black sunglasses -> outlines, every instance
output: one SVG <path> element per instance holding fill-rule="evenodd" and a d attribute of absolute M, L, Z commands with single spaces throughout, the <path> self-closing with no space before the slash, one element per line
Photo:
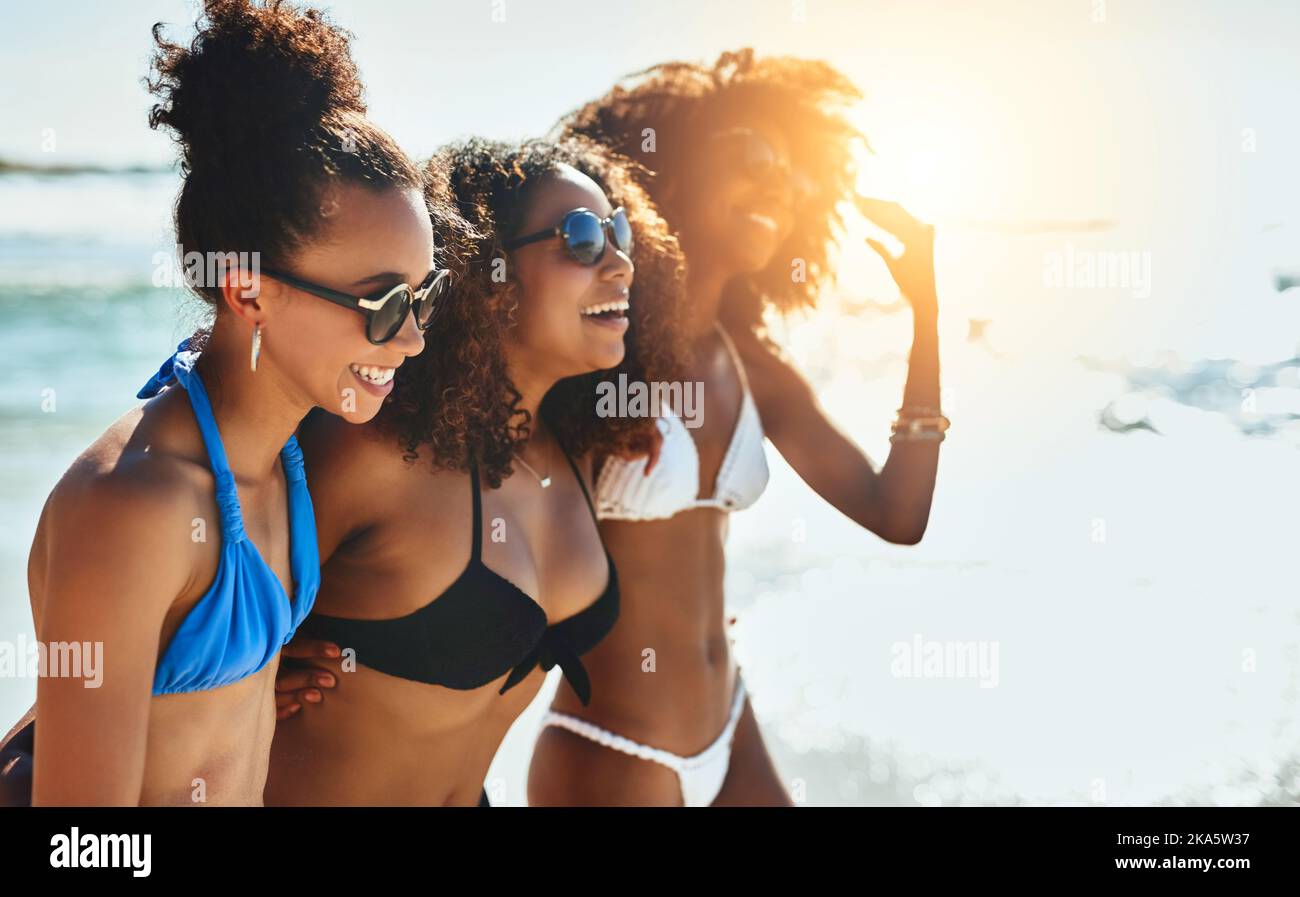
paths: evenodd
<path fill-rule="evenodd" d="M 434 268 L 419 286 L 413 289 L 409 284 L 403 283 L 370 297 L 359 297 L 320 286 L 283 272 L 262 268 L 261 272 L 300 290 L 363 314 L 366 319 L 366 336 L 372 344 L 383 344 L 395 337 L 405 323 L 408 312 L 414 311 L 416 324 L 422 332 L 430 328 L 441 301 L 448 291 L 450 283 L 450 270 Z"/>
<path fill-rule="evenodd" d="M 570 256 L 583 265 L 594 265 L 601 260 L 611 239 L 615 248 L 630 257 L 633 245 L 633 232 L 625 210 L 620 206 L 607 218 L 603 219 L 591 209 L 579 208 L 566 213 L 559 225 L 508 241 L 504 246 L 508 251 L 556 236 L 561 237 Z"/>
<path fill-rule="evenodd" d="M 789 160 L 779 154 L 771 144 L 757 132 L 747 128 L 735 128 L 716 133 L 715 139 L 732 144 L 731 159 L 747 177 L 758 182 L 765 182 L 776 177 L 782 179 L 791 187 L 797 202 L 807 200 L 816 193 L 816 186 L 805 173 L 794 168 Z"/>

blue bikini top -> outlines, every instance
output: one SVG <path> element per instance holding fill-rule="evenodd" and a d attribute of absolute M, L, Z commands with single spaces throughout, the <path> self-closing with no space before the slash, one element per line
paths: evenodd
<path fill-rule="evenodd" d="M 234 683 L 258 672 L 278 654 L 310 612 L 320 585 L 319 557 L 314 513 L 305 477 L 302 454 L 295 436 L 290 437 L 280 452 L 288 490 L 291 566 L 295 595 L 291 605 L 281 582 L 245 533 L 235 482 L 202 380 L 193 366 L 200 353 L 190 350 L 188 338 L 136 395 L 143 400 L 154 396 L 176 381 L 186 390 L 210 461 L 220 517 L 222 545 L 218 569 L 210 588 L 184 618 L 157 665 L 153 688 L 154 695 L 210 690 Z"/>

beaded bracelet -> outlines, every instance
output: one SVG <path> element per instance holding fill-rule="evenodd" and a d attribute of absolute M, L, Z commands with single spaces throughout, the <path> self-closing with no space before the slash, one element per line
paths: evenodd
<path fill-rule="evenodd" d="M 951 425 L 951 421 L 941 413 L 925 416 L 914 416 L 904 415 L 901 408 L 891 427 L 891 443 L 900 441 L 921 440 L 943 441 L 946 436 L 946 431 Z"/>
<path fill-rule="evenodd" d="M 947 437 L 943 431 L 929 430 L 912 432 L 908 431 L 896 432 L 890 435 L 889 442 L 894 443 L 912 441 L 930 441 L 941 442 Z"/>

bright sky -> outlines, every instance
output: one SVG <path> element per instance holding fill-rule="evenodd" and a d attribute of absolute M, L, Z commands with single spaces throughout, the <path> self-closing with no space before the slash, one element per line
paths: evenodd
<path fill-rule="evenodd" d="M 849 74 L 870 95 L 861 119 L 879 152 L 869 183 L 934 216 L 993 218 L 1112 218 L 1173 201 L 1193 190 L 1232 195 L 1245 128 L 1255 130 L 1257 168 L 1273 178 L 1290 174 L 1253 217 L 1276 215 L 1300 202 L 1300 121 L 1293 102 L 1300 85 L 1300 4 L 1267 0 L 1226 4 L 1209 0 L 999 0 L 977 3 L 931 0 L 748 0 L 663 0 L 650 4 L 525 0 L 342 0 L 328 4 L 336 21 L 352 30 L 374 117 L 417 156 L 458 135 L 527 136 L 543 132 L 560 114 L 605 90 L 618 76 L 667 59 L 707 59 L 735 47 L 826 58 Z M 144 124 L 149 99 L 143 89 L 153 21 L 171 22 L 173 36 L 189 35 L 196 4 L 177 0 L 60 3 L 76 13 L 51 16 L 50 5 L 3 0 L 5 26 L 0 32 L 0 158 L 55 162 L 154 163 L 170 159 L 170 144 Z M 47 129 L 55 129 L 54 158 L 40 149 Z"/>

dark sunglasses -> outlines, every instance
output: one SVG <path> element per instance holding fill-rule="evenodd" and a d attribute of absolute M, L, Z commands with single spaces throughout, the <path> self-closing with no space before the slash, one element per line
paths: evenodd
<path fill-rule="evenodd" d="M 594 265 L 600 261 L 611 241 L 617 250 L 630 257 L 633 245 L 633 232 L 625 210 L 621 206 L 607 218 L 603 219 L 593 211 L 585 208 L 579 208 L 566 213 L 559 225 L 508 241 L 504 246 L 508 251 L 556 236 L 560 236 L 570 256 L 583 265 Z"/>
<path fill-rule="evenodd" d="M 747 128 L 736 128 L 716 134 L 716 139 L 730 145 L 730 159 L 746 176 L 755 181 L 766 182 L 775 178 L 783 179 L 791 188 L 797 201 L 809 199 L 816 191 L 815 184 L 803 172 L 796 170 L 786 158 L 782 157 L 772 145 L 758 133 Z"/>
<path fill-rule="evenodd" d="M 450 270 L 435 268 L 414 290 L 409 284 L 403 283 L 369 297 L 358 297 L 314 284 L 283 272 L 262 268 L 261 272 L 305 292 L 363 314 L 366 319 L 366 333 L 368 340 L 374 344 L 383 344 L 395 337 L 405 323 L 408 313 L 413 311 L 416 323 L 421 331 L 429 329 L 442 300 L 448 292 L 450 281 Z"/>

